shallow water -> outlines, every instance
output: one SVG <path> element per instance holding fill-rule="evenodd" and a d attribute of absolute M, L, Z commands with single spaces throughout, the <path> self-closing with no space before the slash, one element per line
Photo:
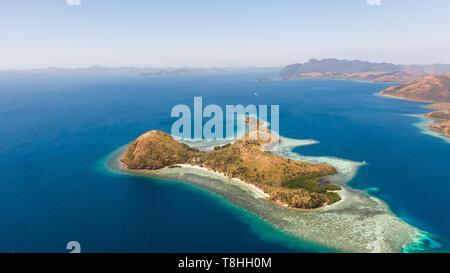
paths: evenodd
<path fill-rule="evenodd" d="M 359 189 L 378 189 L 367 191 L 387 202 L 392 212 L 407 222 L 431 233 L 422 243 L 410 251 L 448 251 L 448 239 L 450 235 L 449 202 L 447 198 L 450 192 L 450 170 L 446 167 L 450 161 L 450 145 L 442 139 L 421 133 L 413 124 L 417 122 L 417 118 L 404 115 L 424 113 L 423 103 L 386 99 L 372 94 L 390 85 L 348 81 L 316 80 L 258 82 L 250 81 L 265 74 L 231 74 L 227 75 L 152 77 L 119 76 L 0 79 L 0 210 L 2 214 L 0 225 L 0 252 L 43 251 L 64 252 L 67 241 L 77 240 L 81 243 L 82 251 L 143 251 L 147 252 L 164 251 L 238 251 L 282 252 L 287 251 L 332 251 L 293 238 L 212 193 L 181 183 L 109 174 L 98 170 L 99 161 L 113 151 L 150 129 L 169 131 L 174 119 L 170 119 L 170 108 L 179 103 L 193 105 L 193 96 L 203 96 L 203 104 L 280 104 L 280 133 L 284 136 L 297 139 L 314 139 L 321 143 L 293 149 L 305 156 L 331 156 L 369 164 L 360 168 L 350 185 Z"/>
<path fill-rule="evenodd" d="M 289 158 L 302 160 L 314 163 L 325 163 L 333 165 L 339 173 L 326 178 L 336 184 L 342 185 L 342 190 L 338 191 L 343 200 L 320 209 L 308 211 L 289 209 L 265 200 L 261 196 L 240 183 L 206 170 L 193 168 L 169 168 L 155 171 L 141 170 L 130 171 L 123 169 L 120 158 L 125 148 L 120 149 L 106 159 L 104 166 L 114 173 L 152 178 L 159 177 L 181 181 L 203 188 L 223 196 L 226 200 L 239 207 L 247 210 L 278 229 L 304 241 L 312 243 L 318 246 L 325 246 L 338 251 L 353 252 L 399 252 L 423 242 L 424 235 L 418 230 L 401 221 L 391 213 L 383 202 L 360 191 L 355 191 L 345 186 L 346 182 L 353 178 L 362 163 L 335 158 L 325 157 L 304 157 L 292 152 L 292 148 L 301 145 L 309 145 L 314 142 L 307 140 L 296 140 L 280 137 L 280 143 L 264 147 L 276 154 Z"/>

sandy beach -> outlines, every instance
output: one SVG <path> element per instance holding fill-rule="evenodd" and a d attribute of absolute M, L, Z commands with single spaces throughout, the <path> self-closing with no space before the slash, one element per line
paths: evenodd
<path fill-rule="evenodd" d="M 271 196 L 270 195 L 266 193 L 261 189 L 254 185 L 250 183 L 248 183 L 238 178 L 230 178 L 223 173 L 216 171 L 213 170 L 208 168 L 195 165 L 185 164 L 177 164 L 177 166 L 184 168 L 189 168 L 193 169 L 206 171 L 211 173 L 228 179 L 239 183 L 246 186 L 247 187 L 254 192 L 254 193 L 262 198 L 268 198 Z"/>

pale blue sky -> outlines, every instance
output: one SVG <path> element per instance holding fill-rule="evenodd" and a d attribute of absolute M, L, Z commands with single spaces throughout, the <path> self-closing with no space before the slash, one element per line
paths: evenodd
<path fill-rule="evenodd" d="M 81 0 L 80 6 L 70 6 L 63 0 L 0 0 L 0 69 L 46 67 L 50 66 L 81 67 L 93 65 L 116 66 L 274 66 L 306 61 L 310 58 L 332 57 L 401 63 L 450 63 L 450 0 L 382 0 L 379 6 L 368 5 L 366 0 L 294 0 L 290 1 L 278 0 L 166 0 L 162 1 L 140 0 Z"/>

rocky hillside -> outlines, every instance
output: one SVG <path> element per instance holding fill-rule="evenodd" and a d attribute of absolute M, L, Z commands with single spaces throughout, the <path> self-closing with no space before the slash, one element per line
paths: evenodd
<path fill-rule="evenodd" d="M 428 118 L 441 121 L 437 123 L 429 126 L 430 129 L 433 130 L 437 131 L 447 136 L 448 137 L 450 137 L 450 103 L 439 103 L 437 104 L 433 104 L 428 106 L 429 108 L 436 109 L 440 109 L 440 111 L 438 111 L 432 112 L 424 115 Z"/>
<path fill-rule="evenodd" d="M 383 90 L 380 94 L 392 96 L 401 98 L 406 99 L 419 101 L 438 102 L 450 102 L 450 94 L 449 90 L 450 86 L 450 73 L 446 74 L 442 74 L 434 76 L 427 77 Z"/>
<path fill-rule="evenodd" d="M 437 131 L 447 136 L 448 137 L 450 137 L 450 120 L 448 120 L 435 124 L 431 125 L 428 127 L 432 130 Z"/>
<path fill-rule="evenodd" d="M 271 200 L 298 208 L 315 208 L 338 201 L 340 197 L 335 192 L 329 191 L 341 188 L 322 180 L 323 176 L 335 174 L 336 170 L 331 166 L 323 164 L 313 164 L 284 158 L 261 149 L 261 142 L 257 140 L 240 139 L 233 144 L 216 147 L 212 152 L 202 152 L 179 142 L 166 133 L 158 131 L 151 131 L 140 136 L 128 146 L 121 159 L 125 167 L 129 169 L 146 169 L 153 170 L 173 166 L 177 164 L 190 164 L 204 167 L 224 174 L 231 178 L 238 178 L 248 183 L 254 184 L 270 195 Z"/>
<path fill-rule="evenodd" d="M 140 136 L 135 140 L 129 144 L 121 159 L 124 166 L 130 169 L 147 169 L 152 170 L 159 169 L 176 164 L 185 163 L 195 157 L 201 155 L 200 151 L 187 145 L 177 141 L 170 135 L 161 131 L 152 130 Z"/>

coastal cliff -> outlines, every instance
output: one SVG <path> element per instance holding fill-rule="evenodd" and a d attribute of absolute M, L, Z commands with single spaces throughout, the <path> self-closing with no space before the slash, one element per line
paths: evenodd
<path fill-rule="evenodd" d="M 427 77 L 397 86 L 391 87 L 380 92 L 380 94 L 409 100 L 428 102 L 437 102 L 427 107 L 440 110 L 423 115 L 429 119 L 439 120 L 440 122 L 429 126 L 428 128 L 432 130 L 437 131 L 450 138 L 450 73 Z"/>
<path fill-rule="evenodd" d="M 268 199 L 275 202 L 289 207 L 307 209 L 316 208 L 339 201 L 340 197 L 334 190 L 340 190 L 339 186 L 331 184 L 322 177 L 335 174 L 337 169 L 329 165 L 323 164 L 315 164 L 289 159 L 264 151 L 261 147 L 265 143 L 260 140 L 250 140 L 247 136 L 233 143 L 215 147 L 212 152 L 204 152 L 179 142 L 166 133 L 153 130 L 140 136 L 127 147 L 121 159 L 124 166 L 131 170 L 155 170 L 167 167 L 171 168 L 178 167 L 186 164 L 205 168 L 225 175 L 230 178 L 236 178 L 253 185 L 264 191 L 268 195 Z"/>

